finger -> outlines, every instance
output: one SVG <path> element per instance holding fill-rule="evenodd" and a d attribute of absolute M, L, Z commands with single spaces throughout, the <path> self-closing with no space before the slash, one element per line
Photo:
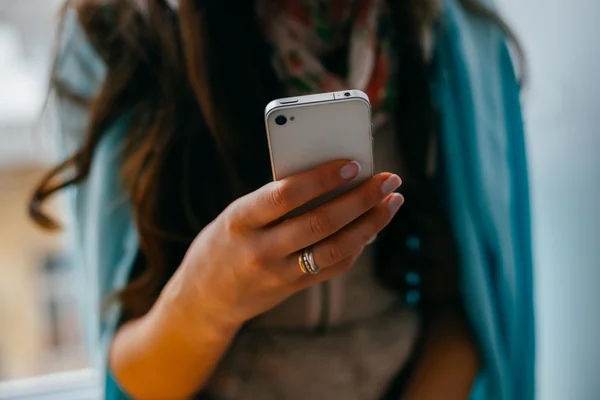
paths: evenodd
<path fill-rule="evenodd" d="M 377 238 L 377 235 L 374 235 L 374 236 L 370 238 L 368 242 L 365 244 L 369 245 L 373 244 Z"/>
<path fill-rule="evenodd" d="M 334 235 L 318 243 L 312 248 L 314 261 L 320 269 L 320 274 L 348 259 L 356 257 L 358 251 L 362 251 L 372 237 L 386 227 L 405 200 L 402 195 L 395 193 L 390 195 L 376 207 Z M 288 256 L 282 270 L 286 281 L 293 281 L 304 274 L 300 266 L 299 259 L 300 251 Z"/>
<path fill-rule="evenodd" d="M 320 269 L 325 269 L 335 265 L 355 253 L 356 249 L 368 245 L 370 240 L 378 233 L 387 226 L 404 202 L 403 195 L 396 193 L 392 193 L 384 201 L 370 211 L 335 234 L 316 244 L 313 248 L 313 256 L 316 264 Z"/>
<path fill-rule="evenodd" d="M 355 189 L 305 214 L 293 218 L 270 229 L 264 234 L 268 236 L 267 242 L 284 254 L 291 254 L 320 241 L 332 235 L 377 205 L 387 196 L 401 185 L 401 180 L 398 176 L 383 172 L 368 180 Z"/>
<path fill-rule="evenodd" d="M 290 176 L 281 180 L 272 182 L 255 191 L 237 200 L 231 207 L 232 217 L 243 226 L 251 228 L 263 227 L 279 219 L 300 206 L 351 181 L 359 174 L 361 167 L 356 161 L 339 160 L 327 163 L 311 170 Z"/>

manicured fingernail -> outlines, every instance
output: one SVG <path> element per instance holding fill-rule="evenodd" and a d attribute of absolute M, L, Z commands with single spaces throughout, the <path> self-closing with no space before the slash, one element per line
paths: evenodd
<path fill-rule="evenodd" d="M 402 183 L 402 182 L 399 176 L 394 174 L 387 178 L 383 183 L 381 187 L 381 189 L 384 195 L 386 195 L 392 192 L 398 188 Z"/>
<path fill-rule="evenodd" d="M 404 202 L 404 197 L 400 194 L 396 193 L 391 196 L 391 197 L 388 201 L 388 208 L 390 215 L 390 216 L 394 216 L 397 212 Z"/>
<path fill-rule="evenodd" d="M 351 179 L 355 177 L 360 173 L 361 167 L 359 163 L 355 161 L 353 161 L 344 165 L 340 170 L 340 174 L 343 179 L 348 180 L 346 179 Z"/>

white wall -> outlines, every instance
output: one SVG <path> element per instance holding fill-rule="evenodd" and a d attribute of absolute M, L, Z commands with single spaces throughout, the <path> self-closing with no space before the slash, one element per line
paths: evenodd
<path fill-rule="evenodd" d="M 48 88 L 48 73 L 53 44 L 54 31 L 58 21 L 58 11 L 61 0 L 0 0 L 0 168 L 23 166 L 47 162 L 53 159 L 55 145 L 50 139 L 50 135 L 47 131 L 51 119 L 45 118 L 41 124 L 39 119 Z"/>
<path fill-rule="evenodd" d="M 525 46 L 529 60 L 529 88 L 525 96 L 526 117 L 532 173 L 538 324 L 538 367 L 539 399 L 546 400 L 578 399 L 583 400 L 600 398 L 600 257 L 600 127 L 600 2 L 596 0 L 497 0 L 509 21 L 515 27 Z"/>

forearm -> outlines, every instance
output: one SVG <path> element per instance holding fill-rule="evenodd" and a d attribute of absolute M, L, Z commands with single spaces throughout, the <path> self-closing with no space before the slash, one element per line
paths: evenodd
<path fill-rule="evenodd" d="M 174 399 L 187 398 L 197 392 L 204 386 L 233 339 L 237 331 L 234 327 L 222 328 L 210 323 L 199 323 L 200 318 L 185 322 L 183 313 L 179 313 L 164 302 L 158 301 L 156 305 L 142 318 L 129 322 L 119 329 L 112 343 L 110 354 L 110 367 L 115 378 L 128 394 L 137 399 Z M 198 316 L 203 312 L 199 309 Z"/>
<path fill-rule="evenodd" d="M 473 384 L 479 369 L 479 356 L 475 342 L 461 313 L 457 312 L 448 312 L 432 318 L 425 333 L 425 342 L 421 356 L 408 382 L 403 399 L 408 400 L 438 399 L 459 400 L 468 399 Z"/>

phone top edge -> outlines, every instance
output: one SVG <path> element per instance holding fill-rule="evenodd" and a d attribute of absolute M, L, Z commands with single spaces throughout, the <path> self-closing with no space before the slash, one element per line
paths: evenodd
<path fill-rule="evenodd" d="M 359 99 L 365 102 L 371 108 L 371 104 L 368 95 L 360 90 L 346 90 L 344 91 L 339 91 L 308 95 L 299 96 L 276 99 L 268 103 L 264 112 L 265 119 L 275 110 L 291 106 L 305 105 L 338 100 L 355 100 Z"/>

